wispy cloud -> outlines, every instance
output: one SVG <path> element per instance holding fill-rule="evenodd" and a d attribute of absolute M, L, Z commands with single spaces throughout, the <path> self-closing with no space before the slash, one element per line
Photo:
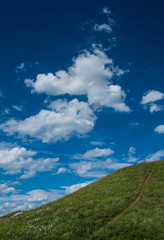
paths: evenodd
<path fill-rule="evenodd" d="M 150 154 L 146 157 L 145 161 L 148 162 L 156 161 L 160 160 L 164 158 L 164 150 L 160 150 L 152 154 Z"/>
<path fill-rule="evenodd" d="M 27 70 L 36 66 L 39 66 L 40 64 L 40 62 L 38 61 L 36 61 L 32 63 L 28 62 L 23 62 L 21 63 L 17 66 L 16 67 L 15 71 L 16 73 L 23 72 L 27 71 Z"/>
<path fill-rule="evenodd" d="M 111 33 L 112 32 L 112 28 L 107 24 L 103 23 L 105 24 L 99 24 L 101 25 L 95 24 L 94 27 L 94 31 L 97 32 L 106 31 L 104 32 Z"/>
<path fill-rule="evenodd" d="M 111 17 L 112 12 L 109 8 L 105 7 L 102 12 L 102 14 L 106 15 L 107 19 L 107 23 L 98 24 L 96 23 L 93 28 L 93 29 L 95 32 L 99 32 L 103 31 L 108 33 L 109 35 L 112 31 L 112 28 L 115 23 L 115 22 Z"/>
<path fill-rule="evenodd" d="M 15 105 L 11 105 L 13 106 L 11 107 L 17 111 L 21 112 L 22 110 L 22 106 Z"/>
<path fill-rule="evenodd" d="M 139 125 L 139 122 L 129 122 L 128 125 L 132 127 L 135 127 Z"/>
<path fill-rule="evenodd" d="M 127 161 L 130 162 L 136 162 L 140 159 L 139 158 L 135 156 L 136 152 L 136 148 L 132 146 L 129 148 Z"/>

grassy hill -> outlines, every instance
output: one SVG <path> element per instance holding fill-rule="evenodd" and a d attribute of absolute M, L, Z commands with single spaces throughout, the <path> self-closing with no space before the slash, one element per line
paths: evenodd
<path fill-rule="evenodd" d="M 6 240 L 12 239 L 17 240 L 42 240 L 46 239 L 53 240 L 83 240 L 81 239 L 103 240 L 107 239 L 114 240 L 160 240 L 164 239 L 164 161 L 157 161 L 159 162 L 145 163 L 125 168 L 117 171 L 73 193 L 58 200 L 45 205 L 33 210 L 28 211 L 16 216 L 12 213 L 0 218 L 0 240 Z"/>

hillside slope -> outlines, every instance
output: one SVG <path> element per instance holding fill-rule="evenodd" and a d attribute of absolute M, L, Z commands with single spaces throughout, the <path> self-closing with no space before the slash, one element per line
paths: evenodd
<path fill-rule="evenodd" d="M 0 218 L 0 240 L 7 240 L 12 239 L 19 240 L 42 240 L 46 239 L 59 240 L 70 240 L 93 239 L 128 240 L 149 240 L 164 239 L 164 161 L 157 161 L 159 162 L 145 163 L 125 168 L 117 171 L 73 193 L 58 200 L 30 211 L 25 212 L 20 215 L 14 216 L 15 212 Z"/>

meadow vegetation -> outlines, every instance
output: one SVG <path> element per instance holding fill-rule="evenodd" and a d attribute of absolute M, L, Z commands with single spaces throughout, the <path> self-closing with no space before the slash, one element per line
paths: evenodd
<path fill-rule="evenodd" d="M 107 239 L 114 240 L 164 240 L 164 161 L 157 161 L 159 162 L 144 163 L 122 169 L 106 176 L 75 192 L 60 199 L 33 210 L 23 212 L 22 214 L 15 216 L 15 212 L 7 215 L 0 218 L 0 239 L 3 240 L 82 240 L 90 239 L 95 240 L 103 240 Z M 129 207 L 136 199 L 139 195 L 145 181 L 150 173 L 152 174 L 146 183 L 142 194 L 134 206 Z M 118 218 L 114 219 L 118 214 L 122 214 Z"/>

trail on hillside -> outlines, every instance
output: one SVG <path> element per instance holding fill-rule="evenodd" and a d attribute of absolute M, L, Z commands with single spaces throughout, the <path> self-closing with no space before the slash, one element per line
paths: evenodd
<path fill-rule="evenodd" d="M 121 217 L 124 213 L 135 205 L 138 201 L 142 195 L 146 185 L 148 181 L 151 176 L 152 172 L 152 170 L 151 170 L 148 175 L 143 184 L 137 197 L 131 204 L 124 209 L 124 211 L 123 211 L 111 219 L 106 225 L 112 224 L 115 220 Z M 102 227 L 101 226 L 99 230 L 98 230 L 96 234 L 98 234 L 100 231 Z"/>

